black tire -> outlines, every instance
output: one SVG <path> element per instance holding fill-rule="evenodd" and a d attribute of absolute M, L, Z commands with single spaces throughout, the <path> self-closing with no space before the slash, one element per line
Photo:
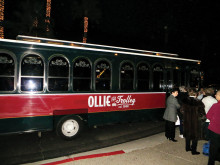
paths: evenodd
<path fill-rule="evenodd" d="M 79 117 L 71 115 L 67 115 L 69 116 L 64 116 L 64 117 L 60 119 L 57 125 L 56 130 L 57 135 L 61 137 L 62 139 L 67 140 L 71 140 L 79 135 L 83 128 L 83 123 L 81 119 Z"/>

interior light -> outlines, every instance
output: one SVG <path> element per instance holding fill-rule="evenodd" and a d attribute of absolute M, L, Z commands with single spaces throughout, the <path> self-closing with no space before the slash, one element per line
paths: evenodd
<path fill-rule="evenodd" d="M 36 88 L 36 84 L 31 80 L 29 80 L 27 85 L 28 87 L 28 89 L 33 90 Z"/>
<path fill-rule="evenodd" d="M 64 44 L 60 42 L 48 41 L 47 43 L 51 44 L 64 45 Z"/>

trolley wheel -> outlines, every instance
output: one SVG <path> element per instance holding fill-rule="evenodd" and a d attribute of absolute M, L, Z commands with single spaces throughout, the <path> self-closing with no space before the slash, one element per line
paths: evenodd
<path fill-rule="evenodd" d="M 62 139 L 67 140 L 71 140 L 77 136 L 81 131 L 83 127 L 83 123 L 81 119 L 79 117 L 70 115 L 69 116 L 65 116 L 59 120 L 59 121 L 56 128 L 57 135 L 61 137 Z"/>

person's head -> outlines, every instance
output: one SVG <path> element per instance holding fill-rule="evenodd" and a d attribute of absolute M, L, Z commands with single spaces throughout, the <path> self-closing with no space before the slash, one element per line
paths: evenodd
<path fill-rule="evenodd" d="M 220 90 L 217 91 L 215 96 L 218 101 L 220 101 Z"/>
<path fill-rule="evenodd" d="M 198 96 L 197 95 L 197 92 L 194 90 L 190 90 L 189 95 L 189 96 L 194 97 Z"/>
<path fill-rule="evenodd" d="M 206 93 L 204 91 L 200 91 L 199 90 L 198 95 L 204 95 Z"/>
<path fill-rule="evenodd" d="M 213 96 L 214 94 L 214 89 L 212 88 L 209 88 L 205 89 L 205 95 L 208 96 Z"/>
<path fill-rule="evenodd" d="M 195 91 L 193 88 L 187 88 L 187 92 L 189 93 Z"/>
<path fill-rule="evenodd" d="M 186 88 L 184 87 L 186 86 L 180 86 L 179 88 L 180 92 L 187 92 Z"/>
<path fill-rule="evenodd" d="M 171 93 L 174 97 L 178 96 L 178 88 L 173 88 L 171 91 Z"/>

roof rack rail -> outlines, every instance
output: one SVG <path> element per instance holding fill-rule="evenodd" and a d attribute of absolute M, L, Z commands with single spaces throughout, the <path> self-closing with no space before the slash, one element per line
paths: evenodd
<path fill-rule="evenodd" d="M 62 45 L 78 47 L 85 47 L 89 48 L 102 49 L 118 51 L 131 52 L 136 53 L 140 53 L 148 55 L 165 56 L 172 57 L 176 57 L 180 56 L 178 54 L 168 53 L 154 51 L 150 51 L 137 49 L 128 48 L 120 47 L 111 46 L 95 44 L 86 43 L 78 42 L 69 41 L 53 39 L 37 37 L 27 36 L 22 35 L 18 35 L 16 38 L 17 40 L 21 40 L 31 42 L 37 42 L 49 44 L 53 44 Z"/>

